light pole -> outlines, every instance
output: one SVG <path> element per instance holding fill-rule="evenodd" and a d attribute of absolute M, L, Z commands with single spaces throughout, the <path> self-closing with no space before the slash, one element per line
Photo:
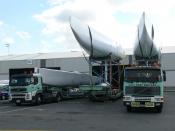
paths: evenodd
<path fill-rule="evenodd" d="M 7 47 L 8 51 L 8 55 L 9 55 L 9 51 L 10 45 L 11 44 L 7 43 L 6 42 L 5 47 Z"/>

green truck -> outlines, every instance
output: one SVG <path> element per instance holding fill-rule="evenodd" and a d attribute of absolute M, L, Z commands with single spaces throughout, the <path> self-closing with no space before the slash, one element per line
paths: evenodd
<path fill-rule="evenodd" d="M 83 92 L 80 92 L 78 88 L 77 87 L 65 86 L 57 86 L 53 84 L 49 84 L 43 83 L 43 78 L 42 74 L 38 73 L 34 73 L 35 68 L 23 68 L 19 69 L 10 69 L 9 72 L 9 81 L 10 95 L 9 99 L 12 103 L 16 103 L 16 105 L 20 105 L 23 103 L 30 103 L 36 105 L 47 102 L 54 102 L 52 101 L 58 102 L 62 100 L 62 99 L 75 98 L 81 97 L 83 96 Z"/>
<path fill-rule="evenodd" d="M 124 94 L 123 99 L 124 104 L 126 107 L 128 112 L 129 112 L 133 109 L 131 108 L 141 108 L 139 107 L 148 108 L 154 108 L 158 111 L 156 112 L 161 112 L 162 110 L 164 100 L 163 91 L 164 93 L 164 88 L 163 81 L 167 79 L 166 78 L 165 72 L 162 71 L 160 67 L 148 66 L 137 66 L 135 67 L 126 67 L 124 73 L 123 96 Z"/>
<path fill-rule="evenodd" d="M 145 15 L 144 11 L 143 14 L 140 20 L 140 22 L 138 26 L 137 35 L 133 52 L 133 54 L 135 58 L 131 64 L 131 67 L 129 67 L 125 68 L 124 75 L 124 79 L 123 90 L 124 94 L 123 99 L 124 104 L 127 108 L 127 111 L 131 111 L 133 107 L 134 108 L 155 108 L 157 112 L 161 112 L 162 110 L 163 105 L 164 101 L 164 86 L 163 81 L 167 80 L 166 79 L 166 75 L 161 66 L 161 50 L 157 48 L 157 47 L 154 42 L 154 29 L 153 24 L 150 24 L 150 23 L 145 16 Z"/>

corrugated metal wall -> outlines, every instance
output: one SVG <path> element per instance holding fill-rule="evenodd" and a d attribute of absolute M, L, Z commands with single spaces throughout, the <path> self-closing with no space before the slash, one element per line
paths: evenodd
<path fill-rule="evenodd" d="M 60 67 L 61 70 L 71 71 L 88 72 L 89 67 L 85 59 L 83 58 L 60 58 L 56 59 L 50 59 L 32 60 L 21 60 L 5 61 L 1 61 L 0 64 L 0 80 L 3 80 L 8 79 L 8 75 L 10 67 L 11 68 L 26 68 L 43 67 L 41 68 L 48 67 Z"/>
<path fill-rule="evenodd" d="M 59 59 L 50 59 L 46 60 L 46 67 L 52 67 L 54 64 L 54 66 L 62 68 L 60 69 L 62 70 L 71 71 L 86 72 L 86 74 L 89 70 L 88 64 L 87 63 L 85 59 L 83 58 L 69 58 L 63 59 L 65 58 L 61 58 Z"/>
<path fill-rule="evenodd" d="M 9 69 L 12 68 L 28 68 L 35 67 L 39 67 L 40 63 L 40 60 L 14 60 L 12 61 L 1 61 L 0 64 L 0 80 L 3 80 L 8 79 Z"/>
<path fill-rule="evenodd" d="M 170 87 L 175 87 L 175 53 L 164 53 L 166 54 L 162 54 L 161 58 L 161 62 L 163 70 L 167 71 L 166 72 L 166 78 L 167 78 L 165 82 L 164 83 L 165 86 Z"/>

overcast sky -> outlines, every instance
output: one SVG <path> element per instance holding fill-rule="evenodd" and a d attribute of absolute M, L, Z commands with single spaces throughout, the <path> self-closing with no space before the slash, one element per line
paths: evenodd
<path fill-rule="evenodd" d="M 175 46 L 175 2 L 172 0 L 1 0 L 0 3 L 0 56 L 8 53 L 7 43 L 9 46 L 9 50 L 10 54 L 19 54 L 51 52 L 60 52 L 74 50 L 81 50 L 80 47 L 74 37 L 69 26 L 69 16 L 73 16 L 79 18 L 83 22 L 89 25 L 99 32 L 114 40 L 124 48 L 132 48 L 137 34 L 136 32 L 139 21 L 144 10 L 146 15 L 151 23 L 154 25 L 155 41 L 158 46 Z"/>

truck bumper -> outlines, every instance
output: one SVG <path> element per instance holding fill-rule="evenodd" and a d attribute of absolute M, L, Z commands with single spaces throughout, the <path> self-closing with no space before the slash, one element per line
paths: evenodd
<path fill-rule="evenodd" d="M 11 94 L 9 98 L 10 102 L 15 103 L 30 103 L 34 100 L 34 96 L 31 95 L 31 93 L 15 93 Z"/>
<path fill-rule="evenodd" d="M 24 98 L 11 98 L 13 99 L 9 102 L 14 103 L 32 103 L 32 100 L 27 100 Z"/>
<path fill-rule="evenodd" d="M 155 106 L 146 106 L 145 102 L 146 103 L 147 102 L 140 101 L 136 101 L 140 103 L 139 105 L 135 106 L 133 106 L 131 101 L 125 101 L 123 102 L 124 106 L 135 107 L 133 108 L 143 107 L 148 108 L 153 107 L 151 108 L 158 107 L 163 107 L 163 102 L 150 102 L 155 104 L 152 104 Z"/>
<path fill-rule="evenodd" d="M 35 96 L 33 96 L 29 98 L 26 98 L 25 96 L 23 97 L 11 97 L 10 102 L 13 103 L 33 103 L 35 99 Z"/>

